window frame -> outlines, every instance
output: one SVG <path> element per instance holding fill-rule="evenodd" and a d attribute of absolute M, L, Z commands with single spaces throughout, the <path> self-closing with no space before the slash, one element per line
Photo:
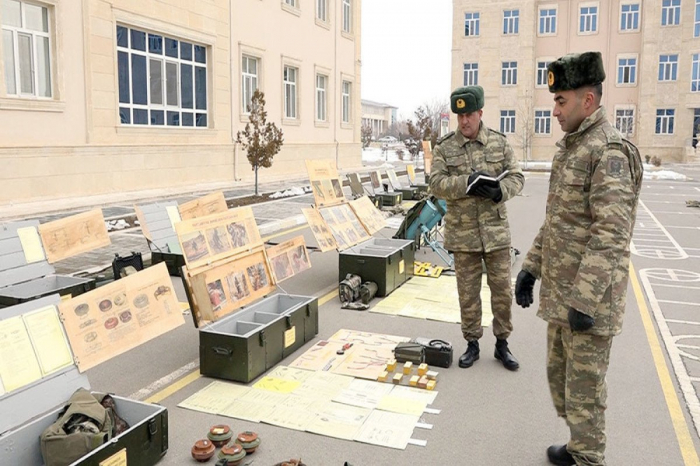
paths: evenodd
<path fill-rule="evenodd" d="M 537 33 L 538 37 L 556 36 L 558 31 L 558 4 L 547 4 L 538 6 L 537 27 Z M 553 23 L 553 31 L 549 32 L 542 32 L 540 26 L 543 19 L 546 24 Z M 550 11 L 554 9 L 554 16 L 542 16 L 542 11 Z"/>
<path fill-rule="evenodd" d="M 330 15 L 329 8 L 330 10 L 329 0 L 315 0 L 315 20 L 316 24 L 323 27 L 328 28 L 330 27 Z M 324 18 L 320 17 L 321 7 L 319 6 L 323 5 Z"/>
<path fill-rule="evenodd" d="M 695 0 L 694 19 L 693 33 L 693 37 L 696 38 L 700 37 L 700 0 Z"/>
<path fill-rule="evenodd" d="M 299 87 L 300 79 L 300 66 L 295 63 L 283 62 L 282 71 L 282 121 L 287 123 L 300 122 L 300 85 Z M 294 90 L 294 115 L 290 116 L 288 111 L 287 90 L 287 86 L 293 86 Z M 285 75 L 287 68 L 295 70 L 295 77 L 294 81 L 288 81 Z"/>
<path fill-rule="evenodd" d="M 680 26 L 681 15 L 682 13 L 681 8 L 682 4 L 681 0 L 667 0 L 671 2 L 677 1 L 679 3 L 676 5 L 663 6 L 666 0 L 662 0 L 661 8 L 660 23 L 661 21 L 660 27 L 669 27 Z M 668 19 L 669 13 L 672 13 L 672 19 L 676 22 L 668 23 Z M 664 18 L 666 18 L 667 24 L 664 24 Z"/>
<path fill-rule="evenodd" d="M 472 62 L 468 63 L 463 63 L 463 76 L 464 86 L 473 86 L 478 85 L 479 63 L 477 62 Z M 467 83 L 467 74 L 471 77 L 476 77 L 473 81 L 471 80 Z M 469 64 L 471 67 L 469 70 L 465 69 Z"/>
<path fill-rule="evenodd" d="M 515 36 L 519 35 L 519 23 L 520 15 L 519 17 L 520 8 L 513 8 L 515 9 L 503 10 L 503 25 L 502 36 Z M 507 17 L 505 13 L 509 13 L 512 15 Z"/>
<path fill-rule="evenodd" d="M 655 118 L 655 128 L 654 134 L 658 136 L 671 136 L 675 134 L 675 108 L 657 108 Z M 659 111 L 667 112 L 665 115 L 659 115 Z M 666 130 L 665 132 L 661 130 L 664 129 L 665 125 Z M 664 121 L 667 123 L 664 125 Z"/>
<path fill-rule="evenodd" d="M 501 87 L 513 87 L 517 86 L 518 80 L 518 61 L 502 61 L 501 74 Z M 515 63 L 515 66 L 510 66 Z M 508 66 L 505 65 L 508 64 Z"/>
<path fill-rule="evenodd" d="M 352 0 L 341 0 L 341 33 L 351 38 L 354 34 L 353 20 L 354 18 L 354 5 Z"/>
<path fill-rule="evenodd" d="M 680 57 L 680 54 L 676 53 L 669 53 L 665 54 L 659 54 L 658 65 L 657 82 L 662 83 L 667 83 L 676 82 L 678 79 L 678 73 Z M 669 61 L 662 62 L 662 57 L 669 57 Z M 671 77 L 667 79 L 665 77 L 668 73 L 669 69 Z M 675 61 L 670 61 L 670 57 L 675 57 Z"/>
<path fill-rule="evenodd" d="M 615 87 L 636 87 L 638 82 L 639 68 L 639 58 L 638 54 L 618 54 L 616 58 L 616 66 Z M 620 67 L 621 69 L 620 61 L 623 60 L 631 60 L 631 59 L 635 60 L 634 69 L 634 80 L 630 82 L 619 82 L 620 74 Z M 628 67 L 630 65 L 624 65 Z"/>
<path fill-rule="evenodd" d="M 700 93 L 700 53 L 696 52 L 697 53 L 691 53 L 691 65 L 690 88 L 690 93 Z M 693 90 L 693 85 L 695 85 L 695 90 Z"/>
<path fill-rule="evenodd" d="M 584 2 L 578 4 L 578 35 L 595 35 L 599 33 L 600 27 L 600 6 L 599 2 Z M 595 25 L 594 29 L 590 30 L 582 30 L 581 28 L 582 24 L 581 23 L 584 17 L 583 11 L 581 10 L 585 8 L 596 8 L 595 14 L 586 14 L 586 17 L 594 18 L 589 22 L 591 22 L 591 26 Z"/>
<path fill-rule="evenodd" d="M 464 11 L 464 33 L 463 37 L 480 37 L 480 11 Z M 467 29 L 468 21 L 471 25 L 475 25 L 474 29 L 476 29 L 476 33 L 472 34 L 467 34 Z M 471 18 L 467 19 L 467 15 L 472 15 Z"/>
<path fill-rule="evenodd" d="M 500 110 L 500 114 L 499 127 L 501 133 L 506 134 L 515 134 L 516 130 L 516 109 L 507 109 L 505 110 Z M 507 130 L 510 129 L 510 131 Z"/>
<path fill-rule="evenodd" d="M 158 31 L 153 27 L 147 27 L 118 19 L 114 21 L 116 78 L 119 79 L 119 52 L 127 53 L 128 67 L 128 79 L 129 99 L 128 103 L 121 102 L 118 88 L 116 98 L 117 128 L 128 128 L 169 129 L 202 131 L 215 128 L 212 119 L 213 112 L 212 105 L 211 66 L 213 58 L 211 44 L 206 43 L 176 34 L 167 29 L 165 33 Z M 146 65 L 146 104 L 134 104 L 133 99 L 133 55 L 144 57 Z M 192 108 L 186 108 L 182 106 L 182 65 L 190 65 L 192 70 Z M 161 104 L 152 103 L 152 96 L 151 67 L 154 60 L 159 60 L 161 64 L 161 89 L 163 100 Z M 169 104 L 167 98 L 167 64 L 177 64 L 177 105 Z M 205 71 L 204 81 L 205 89 L 205 109 L 197 108 L 197 68 L 203 67 Z M 138 50 L 131 48 L 132 34 L 132 29 L 145 34 L 145 51 Z M 166 39 L 178 41 L 178 58 L 167 56 L 165 47 Z M 150 51 L 149 35 L 160 36 L 162 40 L 161 45 L 162 53 L 158 54 Z M 147 114 L 147 124 L 134 124 L 133 110 L 145 110 Z M 125 28 L 127 32 L 127 47 L 119 45 L 116 35 L 119 27 Z M 192 58 L 189 60 L 181 58 L 182 42 L 192 45 Z M 163 124 L 151 124 L 152 111 L 163 111 Z M 179 112 L 178 125 L 168 125 L 168 112 Z M 205 63 L 196 61 L 196 50 L 198 46 L 205 49 Z M 130 110 L 128 123 L 122 123 L 121 116 L 121 108 L 126 108 Z M 192 126 L 183 124 L 183 113 L 192 113 L 193 122 Z M 198 125 L 197 120 L 199 115 L 205 115 L 206 125 Z"/>
<path fill-rule="evenodd" d="M 251 98 L 255 91 L 260 89 L 261 76 L 261 66 L 262 60 L 260 57 L 244 52 L 240 56 L 240 61 L 241 67 L 240 71 L 241 81 L 241 105 L 240 107 L 241 115 L 247 117 L 251 114 L 247 109 L 246 103 L 247 101 L 245 93 L 246 85 L 246 77 L 251 75 L 255 77 L 256 82 L 255 87 L 252 91 L 250 96 Z M 254 60 L 256 63 L 256 71 L 255 76 L 251 73 L 246 73 L 243 69 L 243 59 Z"/>
<path fill-rule="evenodd" d="M 340 123 L 343 128 L 353 128 L 353 116 L 354 118 L 353 105 L 354 79 L 350 76 L 341 73 L 340 82 L 341 83 L 340 90 L 341 103 L 340 108 Z M 349 93 L 345 94 L 345 85 L 349 84 Z M 345 119 L 346 109 L 347 111 L 347 120 Z M 347 108 L 346 105 L 346 94 L 347 96 Z"/>
<path fill-rule="evenodd" d="M 635 121 L 637 116 L 636 111 L 637 113 L 636 105 L 632 104 L 627 105 L 616 105 L 614 108 L 614 119 L 613 124 L 616 129 L 625 137 L 633 137 L 636 129 Z M 631 125 L 631 132 L 623 132 L 621 128 L 623 126 L 618 124 L 619 119 L 627 119 L 631 120 L 629 124 Z M 630 115 L 625 115 L 619 116 L 618 113 L 619 111 L 626 112 L 630 111 L 633 113 Z"/>
<path fill-rule="evenodd" d="M 618 28 L 618 32 L 623 34 L 632 33 L 637 33 L 641 31 L 642 15 L 642 9 L 640 1 L 620 1 L 619 17 Z M 624 29 L 622 26 L 623 19 L 623 15 L 637 15 L 637 28 Z M 630 12 L 624 13 L 622 10 L 624 6 L 635 6 L 639 7 L 637 12 Z"/>
<path fill-rule="evenodd" d="M 537 57 L 535 63 L 535 69 L 536 73 L 535 80 L 535 87 L 542 89 L 548 88 L 548 64 L 549 64 L 557 59 L 554 57 Z M 541 69 L 539 66 L 542 62 L 546 65 Z M 540 83 L 540 77 L 542 77 L 542 83 Z"/>
<path fill-rule="evenodd" d="M 535 137 L 550 137 L 552 134 L 552 108 L 534 108 L 534 133 Z M 546 120 L 544 126 L 549 131 L 543 132 L 539 132 L 538 130 L 542 120 Z M 549 114 L 546 116 L 537 116 L 538 112 L 545 113 Z"/>
<path fill-rule="evenodd" d="M 281 8 L 286 11 L 296 16 L 301 16 L 300 5 L 300 0 L 281 0 Z"/>
<path fill-rule="evenodd" d="M 329 124 L 328 111 L 328 96 L 329 90 L 330 74 L 327 72 L 319 70 L 316 70 L 315 77 L 315 122 L 318 124 Z M 323 89 L 323 119 L 319 118 L 319 92 L 322 88 L 319 88 L 319 83 L 318 79 L 321 77 L 325 79 L 325 86 Z"/>

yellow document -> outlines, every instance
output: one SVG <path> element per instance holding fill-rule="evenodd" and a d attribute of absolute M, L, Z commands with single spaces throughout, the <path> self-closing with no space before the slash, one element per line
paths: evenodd
<path fill-rule="evenodd" d="M 166 209 L 168 216 L 173 227 L 174 228 L 175 228 L 175 224 L 180 222 L 181 220 L 180 214 L 178 208 L 178 206 L 167 206 Z"/>
<path fill-rule="evenodd" d="M 73 359 L 69 346 L 58 317 L 57 311 L 55 306 L 52 305 L 23 316 L 25 324 L 38 359 L 41 370 L 44 376 L 63 368 L 73 364 Z"/>
<path fill-rule="evenodd" d="M 18 228 L 17 233 L 21 243 L 25 255 L 26 263 L 32 263 L 42 261 L 46 259 L 37 228 L 35 227 L 26 227 L 24 228 Z"/>
<path fill-rule="evenodd" d="M 286 394 L 290 393 L 296 389 L 302 383 L 299 381 L 288 380 L 266 376 L 253 385 L 253 388 L 279 393 Z"/>
<path fill-rule="evenodd" d="M 3 381 L 5 390 L 9 392 L 27 385 L 41 378 L 42 374 L 23 320 L 21 316 L 0 321 L 0 377 Z"/>
<path fill-rule="evenodd" d="M 423 401 L 409 399 L 390 395 L 386 395 L 378 402 L 377 409 L 394 413 L 405 414 L 416 416 L 421 416 L 426 408 L 426 403 Z"/>
<path fill-rule="evenodd" d="M 111 456 L 105 460 L 99 463 L 99 466 L 127 466 L 127 458 L 126 454 L 127 450 L 124 448 L 115 454 Z"/>

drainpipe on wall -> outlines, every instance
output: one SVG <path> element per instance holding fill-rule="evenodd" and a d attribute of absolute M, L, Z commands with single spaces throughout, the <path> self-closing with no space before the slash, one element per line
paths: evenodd
<path fill-rule="evenodd" d="M 231 131 L 231 136 L 233 148 L 233 181 L 235 182 L 240 180 L 237 176 L 238 170 L 238 145 L 236 142 L 234 118 L 235 107 L 234 100 L 235 91 L 234 90 L 234 62 L 233 58 L 234 54 L 234 43 L 232 31 L 233 27 L 233 0 L 229 0 L 229 24 L 230 48 L 229 52 L 230 66 L 230 109 Z"/>
<path fill-rule="evenodd" d="M 342 26 L 342 9 L 341 12 L 341 21 L 336 21 L 335 24 L 339 27 L 334 33 L 334 85 L 333 90 L 334 98 L 333 121 L 334 119 L 333 130 L 333 134 L 335 146 L 335 151 L 336 167 L 339 171 L 339 142 L 337 138 L 337 128 L 339 123 L 337 119 L 337 77 L 338 73 L 337 52 L 337 36 Z M 337 18 L 337 12 L 336 14 L 336 20 Z"/>

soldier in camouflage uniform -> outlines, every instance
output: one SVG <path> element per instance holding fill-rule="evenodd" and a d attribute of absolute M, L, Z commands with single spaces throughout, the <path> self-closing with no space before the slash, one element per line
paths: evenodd
<path fill-rule="evenodd" d="M 533 303 L 533 288 L 537 278 L 541 279 L 538 315 L 548 323 L 548 354 L 547 371 L 551 394 L 558 415 L 565 419 L 570 430 L 570 440 L 567 445 L 551 445 L 547 451 L 550 462 L 557 465 L 604 465 L 605 437 L 606 380 L 612 337 L 620 333 L 625 308 L 631 238 L 642 179 L 642 166 L 639 153 L 607 120 L 605 110 L 600 104 L 605 76 L 601 54 L 597 52 L 563 56 L 548 66 L 548 89 L 555 94 L 554 114 L 566 134 L 557 145 L 559 150 L 554 157 L 550 179 L 545 220 L 525 260 L 516 282 L 516 301 L 525 308 Z"/>
<path fill-rule="evenodd" d="M 484 93 L 480 86 L 457 88 L 451 95 L 451 110 L 458 115 L 459 131 L 449 133 L 439 140 L 434 151 L 430 179 L 430 188 L 435 195 L 447 201 L 445 236 L 445 248 L 453 252 L 461 312 L 462 333 L 468 344 L 467 350 L 459 359 L 459 367 L 470 368 L 479 357 L 479 340 L 483 334 L 481 300 L 482 258 L 486 267 L 487 281 L 491 291 L 491 303 L 494 317 L 493 330 L 497 340 L 494 356 L 509 370 L 518 370 L 519 364 L 508 348 L 507 339 L 512 332 L 511 311 L 512 302 L 511 279 L 510 233 L 505 202 L 519 193 L 524 185 L 524 177 L 506 137 L 502 134 L 488 128 L 481 121 Z M 496 177 L 507 170 L 508 174 L 500 181 L 478 185 L 467 195 L 467 187 L 481 175 Z"/>

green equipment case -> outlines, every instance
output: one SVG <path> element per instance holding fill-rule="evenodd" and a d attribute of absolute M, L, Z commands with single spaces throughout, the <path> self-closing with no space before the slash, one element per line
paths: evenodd
<path fill-rule="evenodd" d="M 415 242 L 411 240 L 373 238 L 339 253 L 339 281 L 343 280 L 348 273 L 361 276 L 362 282 L 370 281 L 378 284 L 377 296 L 382 297 L 386 296 L 401 285 L 413 275 L 414 266 Z"/>
<path fill-rule="evenodd" d="M 401 204 L 403 197 L 401 192 L 388 191 L 390 192 L 380 192 L 375 194 L 375 198 L 381 199 L 381 206 L 395 206 Z"/>
<path fill-rule="evenodd" d="M 411 200 L 418 199 L 418 191 L 416 188 L 412 187 L 408 188 L 403 188 L 403 187 L 397 191 L 402 194 L 402 199 L 405 200 Z"/>
<path fill-rule="evenodd" d="M 28 385 L 9 392 L 0 398 L 0 465 L 25 465 L 44 466 L 39 439 L 43 431 L 57 420 L 59 412 L 78 388 L 90 389 L 90 384 L 85 374 L 80 374 L 75 364 L 43 377 Z M 166 454 L 168 447 L 168 413 L 166 408 L 118 396 L 112 395 L 116 405 L 116 412 L 130 425 L 129 429 L 74 462 L 69 466 L 102 466 L 106 464 L 127 464 L 131 466 L 153 466 Z M 61 302 L 58 294 L 3 309 L 0 315 L 0 321 L 32 312 Z"/>

